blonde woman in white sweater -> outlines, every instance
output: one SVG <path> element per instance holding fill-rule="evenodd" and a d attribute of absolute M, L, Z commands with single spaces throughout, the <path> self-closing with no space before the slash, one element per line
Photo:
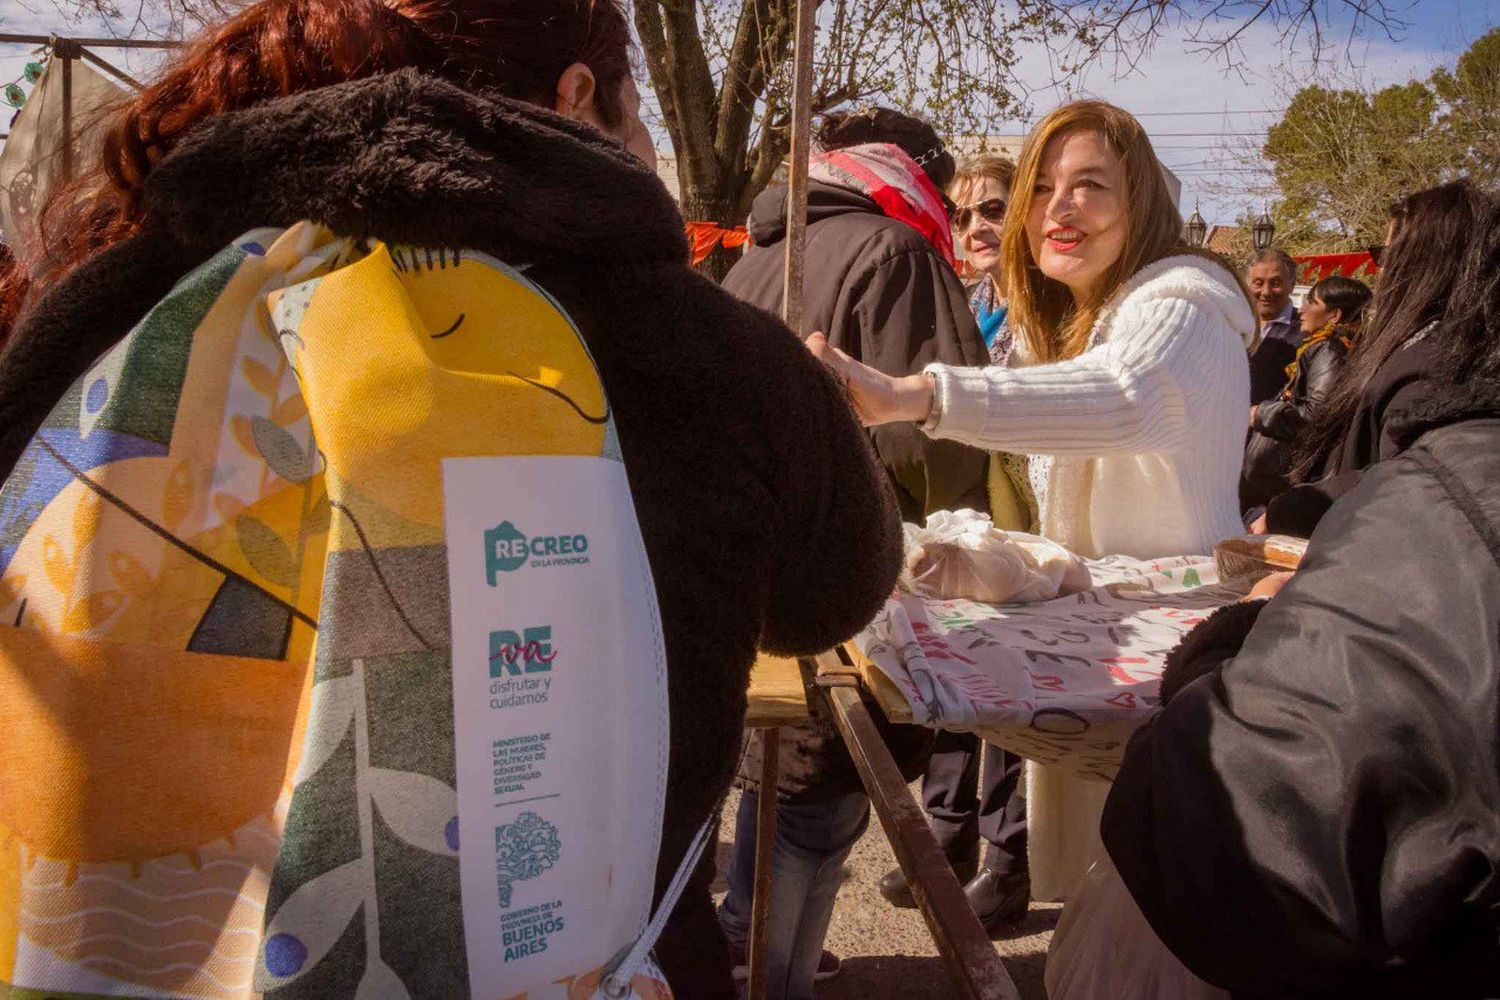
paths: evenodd
<path fill-rule="evenodd" d="M 846 382 L 852 402 L 867 425 L 913 420 L 932 436 L 1030 456 L 1043 534 L 1088 557 L 1121 554 L 1142 558 L 1208 552 L 1219 539 L 1240 533 L 1236 487 L 1243 451 L 1249 380 L 1246 352 L 1257 330 L 1249 299 L 1229 268 L 1182 243 L 1182 223 L 1145 130 L 1130 114 L 1100 101 L 1065 104 L 1047 117 L 1029 137 L 1020 157 L 1002 242 L 1012 324 L 1022 332 L 1011 368 L 969 369 L 933 364 L 916 377 L 892 378 L 852 361 L 814 335 L 808 345 Z M 1107 785 L 1073 782 L 1032 769 L 1032 890 L 1039 900 L 1066 893 L 1097 845 L 1097 822 Z"/>

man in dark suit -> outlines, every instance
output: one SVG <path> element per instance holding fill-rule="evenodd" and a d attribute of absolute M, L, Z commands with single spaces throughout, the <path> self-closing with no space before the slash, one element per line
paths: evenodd
<path fill-rule="evenodd" d="M 1287 381 L 1285 368 L 1293 362 L 1302 340 L 1299 315 L 1291 300 L 1298 269 L 1291 257 L 1279 248 L 1271 247 L 1255 253 L 1246 272 L 1246 283 L 1251 293 L 1261 325 L 1260 343 L 1251 358 L 1251 404 L 1258 404 L 1273 398 L 1283 389 Z"/>

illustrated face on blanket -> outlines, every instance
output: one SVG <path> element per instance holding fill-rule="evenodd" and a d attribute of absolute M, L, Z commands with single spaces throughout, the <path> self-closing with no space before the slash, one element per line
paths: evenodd
<path fill-rule="evenodd" d="M 274 310 L 281 329 L 302 309 L 333 336 L 314 353 L 293 342 L 287 348 L 309 391 L 311 406 L 335 425 L 318 434 L 330 473 L 357 492 L 361 483 L 380 482 L 383 488 L 371 512 L 400 518 L 365 530 L 389 529 L 403 543 L 438 540 L 442 526 L 442 493 L 437 463 L 423 462 L 376 470 L 364 466 L 393 452 L 441 455 L 601 454 L 607 421 L 603 390 L 581 341 L 556 307 L 510 270 L 430 251 L 380 249 L 340 271 L 341 281 L 302 304 L 314 289 L 292 288 L 275 298 Z M 424 340 L 395 335 L 413 325 L 429 333 Z"/>
<path fill-rule="evenodd" d="M 384 995 L 466 996 L 470 988 L 461 897 L 449 573 L 445 535 L 444 459 L 536 455 L 620 459 L 601 382 L 569 318 L 519 272 L 483 256 L 354 244 L 302 223 L 288 230 L 254 230 L 198 269 L 78 382 L 51 415 L 0 492 L 0 926 L 0 982 L 37 989 L 137 995 L 325 995 L 330 983 L 360 982 Z M 565 926 L 557 913 L 515 928 L 517 958 Z M 539 802 L 528 818 L 491 811 L 496 848 L 548 813 Z M 643 921 L 655 862 L 655 845 L 627 891 L 646 894 L 621 927 Z M 637 744 L 665 773 L 665 714 Z M 600 971 L 580 968 L 547 981 L 589 995 Z M 499 891 L 533 907 L 517 886 L 540 872 L 518 872 Z M 483 949 L 511 958 L 511 931 Z M 534 638 L 540 622 L 493 622 Z"/>

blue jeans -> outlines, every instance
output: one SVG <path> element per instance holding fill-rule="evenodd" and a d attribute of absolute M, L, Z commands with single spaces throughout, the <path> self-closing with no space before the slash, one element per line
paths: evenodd
<path fill-rule="evenodd" d="M 773 865 L 773 880 L 768 931 L 768 1000 L 813 1000 L 814 979 L 835 902 L 843 863 L 869 823 L 869 798 L 862 792 L 854 792 L 817 802 L 780 805 Z M 719 909 L 719 919 L 732 945 L 748 948 L 754 880 L 758 795 L 746 791 L 741 797 L 736 818 L 734 850 L 727 875 L 728 893 Z"/>

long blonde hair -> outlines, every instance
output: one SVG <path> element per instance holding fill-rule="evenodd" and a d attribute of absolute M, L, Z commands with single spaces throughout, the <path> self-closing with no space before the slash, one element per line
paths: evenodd
<path fill-rule="evenodd" d="M 1190 247 L 1183 241 L 1183 221 L 1169 192 L 1163 171 L 1143 126 L 1128 112 L 1102 101 L 1087 100 L 1065 104 L 1052 112 L 1029 134 L 1021 152 L 1012 189 L 1012 204 L 1003 229 L 1001 250 L 1012 326 L 1020 329 L 1034 361 L 1044 363 L 1074 358 L 1083 352 L 1102 308 L 1125 282 L 1145 266 L 1175 254 L 1195 254 L 1223 263 L 1216 255 Z M 1068 286 L 1043 274 L 1033 256 L 1026 231 L 1030 204 L 1037 184 L 1044 152 L 1052 141 L 1075 132 L 1098 133 L 1121 160 L 1126 178 L 1127 229 L 1124 248 L 1088 301 L 1076 301 Z"/>

